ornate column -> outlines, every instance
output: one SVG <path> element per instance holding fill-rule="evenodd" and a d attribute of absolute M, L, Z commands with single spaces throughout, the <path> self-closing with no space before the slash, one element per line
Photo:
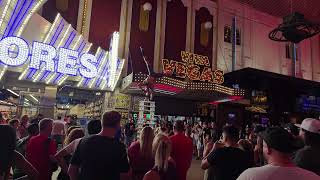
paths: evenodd
<path fill-rule="evenodd" d="M 90 26 L 91 16 L 92 4 L 92 0 L 80 0 L 79 3 L 78 17 L 77 24 L 77 31 L 82 34 L 85 39 L 89 39 Z"/>
<path fill-rule="evenodd" d="M 187 25 L 186 42 L 186 51 L 191 52 L 193 52 L 194 48 L 194 39 L 195 21 L 195 17 L 194 2 L 191 0 L 182 0 L 182 1 L 187 8 L 188 8 L 188 12 L 187 17 L 188 17 L 187 21 Z"/>
<path fill-rule="evenodd" d="M 125 75 L 127 74 L 129 57 L 130 49 L 129 50 L 130 40 L 131 23 L 132 15 L 132 8 L 133 0 L 122 0 L 121 8 L 120 27 L 119 34 L 120 32 L 119 49 L 119 58 L 121 58 L 126 59 L 126 63 L 123 70 L 123 74 Z"/>
<path fill-rule="evenodd" d="M 163 59 L 164 53 L 165 34 L 166 14 L 167 1 L 165 0 L 158 0 L 157 3 L 157 14 L 155 38 L 154 57 L 154 71 L 156 72 L 160 72 L 161 70 L 161 60 Z"/>

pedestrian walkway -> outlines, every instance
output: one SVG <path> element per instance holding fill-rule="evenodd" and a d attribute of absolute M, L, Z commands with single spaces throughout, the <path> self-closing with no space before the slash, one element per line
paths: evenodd
<path fill-rule="evenodd" d="M 191 166 L 191 167 L 188 172 L 187 180 L 203 180 L 203 175 L 204 171 L 202 170 L 200 166 L 201 164 L 201 160 L 193 160 Z"/>
<path fill-rule="evenodd" d="M 187 180 L 203 180 L 203 171 L 200 166 L 201 162 L 201 160 L 193 160 L 192 163 L 191 167 L 188 172 Z M 52 177 L 52 180 L 57 180 L 57 177 L 60 171 L 60 167 L 59 170 L 54 173 Z"/>

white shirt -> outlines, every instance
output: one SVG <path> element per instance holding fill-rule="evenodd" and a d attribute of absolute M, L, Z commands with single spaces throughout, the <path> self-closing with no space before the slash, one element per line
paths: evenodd
<path fill-rule="evenodd" d="M 52 135 L 65 135 L 65 123 L 63 121 L 59 120 L 55 120 L 54 122 L 53 120 Z"/>
<path fill-rule="evenodd" d="M 81 139 L 82 138 L 77 138 L 79 139 L 76 139 L 69 144 L 64 148 L 68 153 L 69 154 L 73 154 L 75 151 Z"/>
<path fill-rule="evenodd" d="M 312 172 L 303 169 L 298 167 L 284 167 L 269 165 L 265 165 L 265 166 L 254 168 L 250 168 L 243 172 L 237 179 L 238 180 L 320 180 L 320 176 L 319 176 Z"/>

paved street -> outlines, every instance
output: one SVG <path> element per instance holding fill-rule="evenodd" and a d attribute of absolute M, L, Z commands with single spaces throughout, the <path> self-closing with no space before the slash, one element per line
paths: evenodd
<path fill-rule="evenodd" d="M 188 172 L 187 180 L 203 180 L 203 175 L 204 171 L 201 169 L 200 165 L 201 161 L 199 160 L 193 160 L 190 170 Z"/>
<path fill-rule="evenodd" d="M 201 161 L 199 160 L 193 160 L 191 167 L 188 173 L 187 180 L 202 180 L 203 178 L 203 171 L 200 166 Z M 60 171 L 58 171 L 54 173 L 52 180 L 56 180 L 57 178 L 58 172 Z"/>

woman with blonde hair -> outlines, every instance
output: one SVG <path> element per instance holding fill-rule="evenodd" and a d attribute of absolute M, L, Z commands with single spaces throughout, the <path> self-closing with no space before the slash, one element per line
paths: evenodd
<path fill-rule="evenodd" d="M 175 164 L 171 157 L 170 157 L 172 145 L 170 140 L 166 135 L 162 134 L 158 134 L 155 138 L 153 142 L 153 151 L 155 159 L 155 164 L 153 168 L 145 174 L 143 180 L 172 180 L 177 179 L 176 169 Z"/>
<path fill-rule="evenodd" d="M 132 169 L 132 176 L 133 180 L 142 180 L 145 173 L 152 168 L 154 164 L 154 160 L 152 152 L 152 145 L 154 137 L 154 132 L 152 128 L 147 126 L 148 127 L 144 127 L 141 131 L 139 140 L 136 141 L 132 143 L 128 150 L 128 152 L 129 162 Z"/>
<path fill-rule="evenodd" d="M 72 156 L 68 151 L 66 148 L 64 148 L 55 155 L 55 159 L 56 158 L 58 163 L 61 168 L 61 172 L 59 174 L 57 178 L 57 180 L 69 180 L 69 177 L 67 173 L 68 166 Z M 76 128 L 72 130 L 71 130 L 64 142 L 64 146 L 66 147 L 72 142 L 77 139 L 79 139 L 85 136 L 84 130 L 81 128 Z"/>

